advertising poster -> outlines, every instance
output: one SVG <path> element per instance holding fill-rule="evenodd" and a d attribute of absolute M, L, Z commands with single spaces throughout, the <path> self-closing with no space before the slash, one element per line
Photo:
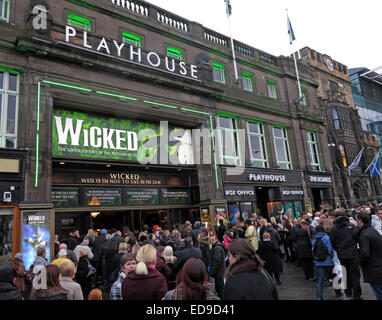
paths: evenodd
<path fill-rule="evenodd" d="M 293 202 L 284 202 L 284 215 L 285 215 L 289 218 L 294 218 L 295 216 L 295 214 L 293 206 Z"/>
<path fill-rule="evenodd" d="M 22 222 L 21 245 L 21 251 L 23 255 L 24 262 L 26 270 L 29 270 L 31 265 L 33 264 L 37 256 L 36 252 L 38 247 L 45 247 L 46 251 L 46 257 L 48 260 L 48 264 L 50 261 L 50 253 L 51 231 L 51 211 L 24 211 L 22 214 Z"/>
<path fill-rule="evenodd" d="M 229 222 L 228 221 L 228 217 L 227 212 L 225 207 L 215 206 L 215 219 L 218 225 L 219 225 L 219 219 L 223 219 L 223 223 Z"/>
<path fill-rule="evenodd" d="M 240 210 L 238 205 L 236 204 L 229 204 L 228 209 L 229 207 L 229 220 L 233 223 L 235 223 L 236 219 L 240 219 Z"/>
<path fill-rule="evenodd" d="M 251 202 L 245 202 L 247 203 L 242 203 L 240 204 L 241 212 L 241 216 L 244 222 L 252 217 L 252 206 Z"/>
<path fill-rule="evenodd" d="M 161 189 L 161 203 L 164 204 L 184 204 L 189 203 L 191 202 L 189 189 L 173 188 L 167 188 L 165 189 Z"/>
<path fill-rule="evenodd" d="M 122 189 L 87 189 L 88 188 L 84 189 L 84 200 L 86 205 L 91 206 L 118 206 L 122 205 Z"/>
<path fill-rule="evenodd" d="M 132 188 L 127 188 L 126 191 L 126 197 L 127 205 L 152 205 L 159 204 L 159 194 L 158 189 L 154 189 Z"/>
<path fill-rule="evenodd" d="M 303 213 L 302 202 L 298 201 L 295 201 L 294 206 L 295 204 L 295 217 L 297 218 L 301 217 L 302 213 Z"/>
<path fill-rule="evenodd" d="M 55 207 L 75 207 L 79 205 L 79 188 L 56 187 L 55 187 L 53 187 L 51 193 L 51 199 L 53 203 L 54 201 Z"/>

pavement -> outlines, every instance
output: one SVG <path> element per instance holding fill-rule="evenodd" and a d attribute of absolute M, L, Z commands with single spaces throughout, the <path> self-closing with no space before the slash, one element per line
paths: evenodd
<path fill-rule="evenodd" d="M 302 267 L 297 267 L 297 263 L 288 262 L 283 264 L 284 268 L 283 272 L 280 277 L 282 284 L 277 287 L 279 295 L 280 300 L 316 300 L 316 282 L 312 282 L 305 279 Z M 362 295 L 361 297 L 365 300 L 376 300 L 375 296 L 372 291 L 369 284 L 363 282 L 362 275 L 361 271 L 361 281 Z M 332 287 L 324 287 L 324 300 L 347 300 L 344 295 L 343 297 L 337 298 Z"/>

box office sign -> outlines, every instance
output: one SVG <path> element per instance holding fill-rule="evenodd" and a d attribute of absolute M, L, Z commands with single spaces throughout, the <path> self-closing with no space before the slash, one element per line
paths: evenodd
<path fill-rule="evenodd" d="M 154 189 L 132 188 L 127 188 L 126 191 L 126 197 L 127 205 L 154 205 L 159 204 L 159 194 L 158 189 Z"/>
<path fill-rule="evenodd" d="M 21 252 L 23 255 L 23 259 L 26 270 L 29 270 L 30 266 L 33 264 L 36 259 L 37 253 L 37 248 L 44 247 L 46 250 L 46 257 L 48 260 L 48 265 L 50 261 L 51 251 L 51 243 L 52 215 L 51 211 L 47 210 L 48 211 L 23 211 L 22 214 L 21 246 Z"/>
<path fill-rule="evenodd" d="M 146 164 L 153 163 L 169 164 L 170 158 L 172 164 L 193 165 L 193 152 L 191 134 L 191 130 L 179 128 L 167 128 L 156 123 L 151 123 L 125 119 L 109 118 L 102 118 L 83 113 L 57 109 L 53 110 L 52 129 L 52 152 L 53 156 L 67 157 L 122 160 L 134 161 Z M 162 163 L 162 159 L 158 159 L 161 152 L 162 147 L 168 155 L 168 163 Z"/>
<path fill-rule="evenodd" d="M 307 180 L 309 183 L 322 184 L 332 184 L 332 178 L 329 176 L 309 176 L 308 175 Z"/>
<path fill-rule="evenodd" d="M 112 189 L 102 188 L 96 188 L 92 189 L 88 188 L 84 188 L 84 200 L 86 205 L 91 206 L 122 206 L 122 189 L 116 188 Z"/>
<path fill-rule="evenodd" d="M 255 190 L 253 186 L 243 185 L 245 186 L 241 186 L 235 185 L 237 186 L 226 186 L 224 191 L 225 199 L 233 201 L 255 201 L 256 199 L 256 195 Z"/>
<path fill-rule="evenodd" d="M 280 189 L 282 197 L 282 199 L 287 200 L 293 199 L 297 200 L 304 199 L 304 191 L 302 187 L 281 187 Z"/>
<path fill-rule="evenodd" d="M 53 203 L 54 201 L 55 207 L 75 207 L 79 205 L 79 188 L 61 187 L 53 187 L 51 193 L 51 199 Z"/>

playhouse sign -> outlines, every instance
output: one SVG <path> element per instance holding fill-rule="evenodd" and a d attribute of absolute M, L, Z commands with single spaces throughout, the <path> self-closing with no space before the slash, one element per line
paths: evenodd
<path fill-rule="evenodd" d="M 198 69 L 196 65 L 187 65 L 184 61 L 180 61 L 170 57 L 162 57 L 157 53 L 153 51 L 145 52 L 139 47 L 114 40 L 109 42 L 104 36 L 101 40 L 94 41 L 90 41 L 88 35 L 88 31 L 82 31 L 82 45 L 81 49 L 88 50 L 101 54 L 116 58 L 131 63 L 175 74 L 179 76 L 183 76 L 193 80 L 198 80 Z M 65 44 L 70 45 L 78 44 L 78 37 L 76 42 L 72 40 L 78 36 L 77 30 L 70 26 L 66 26 L 65 31 Z"/>

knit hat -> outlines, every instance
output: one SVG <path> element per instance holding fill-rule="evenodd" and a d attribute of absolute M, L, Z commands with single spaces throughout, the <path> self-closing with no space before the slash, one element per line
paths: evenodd
<path fill-rule="evenodd" d="M 106 235 L 107 233 L 106 229 L 102 229 L 100 233 L 101 234 L 102 234 Z"/>

